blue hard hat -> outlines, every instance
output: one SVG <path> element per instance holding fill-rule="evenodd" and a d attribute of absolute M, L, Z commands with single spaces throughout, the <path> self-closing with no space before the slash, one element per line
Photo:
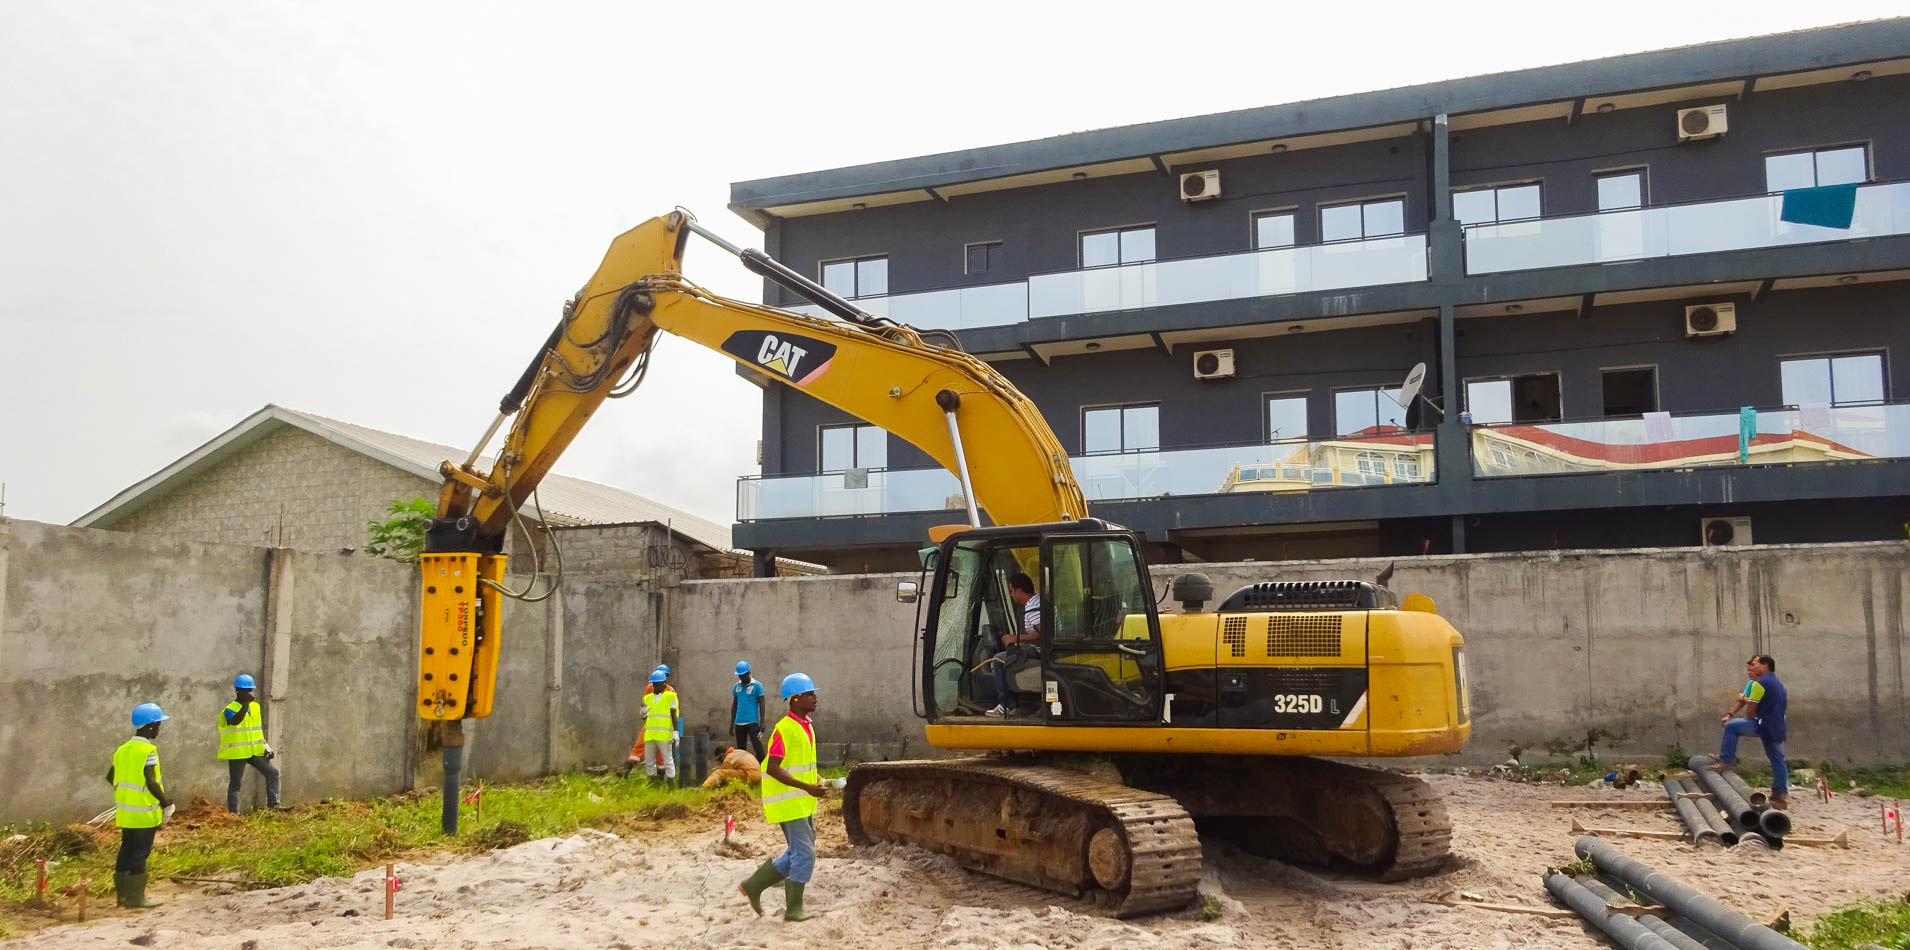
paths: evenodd
<path fill-rule="evenodd" d="M 133 708 L 131 716 L 131 723 L 136 729 L 153 723 L 165 721 L 170 719 L 157 703 L 143 703 Z"/>
<path fill-rule="evenodd" d="M 662 683 L 666 681 L 667 677 L 665 673 L 661 670 L 657 670 L 652 673 L 649 678 L 649 683 Z"/>
<path fill-rule="evenodd" d="M 747 661 L 739 661 L 735 667 L 735 671 L 736 675 L 741 675 L 749 673 L 751 668 Z"/>
<path fill-rule="evenodd" d="M 254 679 L 250 674 L 241 673 L 235 679 L 233 683 L 234 687 L 238 689 L 255 689 L 255 683 Z"/>
<path fill-rule="evenodd" d="M 666 665 L 660 664 L 655 669 L 657 672 L 661 672 L 667 677 L 671 672 L 670 668 Z"/>
<path fill-rule="evenodd" d="M 782 681 L 780 690 L 781 696 L 785 700 L 800 694 L 815 691 L 816 687 L 811 677 L 804 673 L 797 672 L 787 675 Z"/>

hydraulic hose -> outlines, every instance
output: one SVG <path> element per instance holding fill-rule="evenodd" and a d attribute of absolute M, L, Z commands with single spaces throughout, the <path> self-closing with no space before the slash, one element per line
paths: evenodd
<path fill-rule="evenodd" d="M 1576 840 L 1575 851 L 1581 857 L 1591 859 L 1600 872 L 1630 886 L 1635 891 L 1663 904 L 1741 950 L 1807 950 L 1802 945 L 1753 920 L 1739 911 L 1623 854 L 1599 838 L 1587 835 Z"/>
<path fill-rule="evenodd" d="M 1706 841 L 1719 842 L 1720 837 L 1703 818 L 1697 802 L 1683 797 L 1683 787 L 1673 778 L 1667 777 L 1661 781 L 1669 798 L 1691 836 L 1694 843 L 1701 843 Z"/>
<path fill-rule="evenodd" d="M 1671 943 L 1648 930 L 1633 917 L 1622 914 L 1611 914 L 1606 911 L 1607 901 L 1566 874 L 1555 870 L 1545 876 L 1544 883 L 1549 892 L 1579 914 L 1594 926 L 1603 931 L 1628 950 L 1678 950 Z"/>

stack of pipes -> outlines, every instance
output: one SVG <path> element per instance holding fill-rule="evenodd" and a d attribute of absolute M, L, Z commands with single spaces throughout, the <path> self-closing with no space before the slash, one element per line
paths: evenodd
<path fill-rule="evenodd" d="M 1600 838 L 1585 835 L 1575 843 L 1576 854 L 1592 861 L 1597 874 L 1574 876 L 1558 871 L 1547 872 L 1544 883 L 1550 892 L 1629 950 L 1696 950 L 1703 947 L 1727 947 L 1736 950 L 1806 950 L 1803 946 L 1734 909 L 1623 854 Z M 1622 890 L 1665 907 L 1672 916 L 1665 918 L 1612 912 L 1611 905 L 1628 903 L 1619 896 Z M 1623 887 L 1610 887 L 1601 877 Z"/>
<path fill-rule="evenodd" d="M 1726 814 L 1741 830 L 1740 843 L 1762 844 L 1775 851 L 1783 847 L 1783 836 L 1790 832 L 1792 826 L 1788 815 L 1779 809 L 1772 808 L 1764 795 L 1752 789 L 1733 771 L 1719 771 L 1709 767 L 1716 761 L 1709 756 L 1699 755 L 1690 758 L 1688 765 L 1704 788 L 1714 796 Z"/>

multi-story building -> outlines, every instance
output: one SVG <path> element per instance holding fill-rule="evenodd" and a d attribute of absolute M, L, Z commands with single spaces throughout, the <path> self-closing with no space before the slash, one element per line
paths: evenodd
<path fill-rule="evenodd" d="M 1160 559 L 1243 559 L 1596 547 L 1758 543 L 1904 538 L 1910 504 L 1910 369 L 1910 19 L 1894 19 L 1610 58 L 732 184 L 732 208 L 763 228 L 768 252 L 878 315 L 951 330 L 1034 399 L 1062 441 L 1096 514 L 1144 531 Z M 917 449 L 777 383 L 764 383 L 762 475 L 740 482 L 736 544 L 852 570 L 900 567 L 960 501 L 958 484 Z M 1423 397 L 1399 404 L 1398 388 L 1423 363 Z M 771 285 L 770 303 L 803 303 Z"/>

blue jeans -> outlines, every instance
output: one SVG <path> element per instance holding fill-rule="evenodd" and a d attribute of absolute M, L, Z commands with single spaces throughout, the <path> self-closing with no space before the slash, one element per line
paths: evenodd
<path fill-rule="evenodd" d="M 236 815 L 239 811 L 239 800 L 244 770 L 248 766 L 260 772 L 265 779 L 268 807 L 277 807 L 280 803 L 280 772 L 263 754 L 245 759 L 227 760 L 229 775 L 227 794 L 227 809 Z"/>
<path fill-rule="evenodd" d="M 1788 769 L 1785 757 L 1784 743 L 1761 735 L 1758 730 L 1758 724 L 1753 720 L 1739 718 L 1731 720 L 1724 725 L 1719 755 L 1720 761 L 1729 764 L 1737 764 L 1736 747 L 1741 736 L 1759 734 L 1765 753 L 1772 770 L 1771 795 L 1788 795 Z"/>
<path fill-rule="evenodd" d="M 990 670 L 998 704 L 1012 709 L 1017 705 L 1018 701 L 1010 689 L 1008 681 L 1008 666 L 1022 659 L 1036 660 L 1040 654 L 1033 646 L 1019 648 L 1009 648 L 996 653 L 993 658 L 996 662 L 991 665 Z"/>
<path fill-rule="evenodd" d="M 787 845 L 786 851 L 771 860 L 775 870 L 790 881 L 806 885 L 812 879 L 815 863 L 815 830 L 813 816 L 780 823 Z"/>

